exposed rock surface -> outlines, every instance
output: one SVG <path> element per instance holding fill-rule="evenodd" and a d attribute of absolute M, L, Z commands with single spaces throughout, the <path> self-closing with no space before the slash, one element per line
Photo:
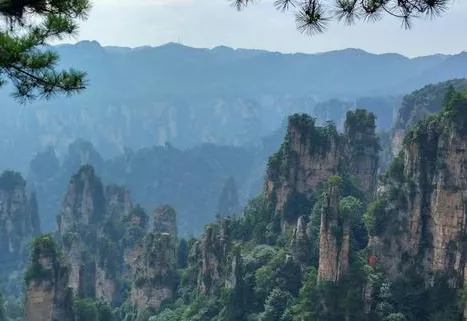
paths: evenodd
<path fill-rule="evenodd" d="M 199 247 L 195 247 L 195 254 L 199 260 L 196 264 L 199 264 L 199 273 L 197 279 L 197 283 L 198 293 L 203 294 L 212 294 L 215 290 L 216 281 L 218 281 L 224 273 L 227 262 L 227 254 L 231 246 L 229 221 L 222 221 L 221 223 L 209 225 L 204 233 L 202 242 Z"/>
<path fill-rule="evenodd" d="M 325 196 L 325 200 L 323 205 L 321 219 L 320 238 L 319 257 L 318 280 L 333 281 L 338 281 L 348 267 L 349 261 L 350 233 L 348 218 L 342 216 L 339 210 L 339 190 L 337 186 L 331 186 Z"/>
<path fill-rule="evenodd" d="M 30 241 L 40 233 L 40 226 L 37 201 L 34 192 L 28 197 L 25 190 L 25 182 L 19 173 L 11 171 L 7 171 L 0 175 L 0 291 L 7 296 L 17 297 L 23 290 L 23 286 L 22 278 L 28 259 Z"/>
<path fill-rule="evenodd" d="M 39 219 L 37 209 L 37 202 L 34 194 L 28 199 L 25 189 L 25 182 L 19 173 L 7 171 L 0 176 L 0 262 L 15 260 L 17 261 L 25 255 L 25 245 L 36 235 L 40 233 Z"/>
<path fill-rule="evenodd" d="M 403 140 L 406 133 L 412 125 L 430 115 L 438 113 L 442 110 L 444 97 L 450 86 L 455 90 L 459 90 L 467 88 L 467 79 L 457 79 L 435 84 L 430 84 L 407 95 L 403 99 L 401 105 L 398 110 L 392 135 L 392 152 L 395 157 L 403 148 Z"/>
<path fill-rule="evenodd" d="M 116 220 L 120 220 L 131 211 L 132 205 L 131 196 L 130 192 L 119 186 L 111 185 L 106 187 L 107 215 L 111 218 Z"/>
<path fill-rule="evenodd" d="M 157 208 L 154 213 L 154 232 L 161 233 L 169 233 L 176 241 L 177 237 L 177 229 L 176 212 L 170 205 L 164 205 Z"/>
<path fill-rule="evenodd" d="M 280 225 L 283 232 L 288 228 L 295 227 L 300 216 L 309 214 L 313 201 L 314 194 L 328 178 L 336 174 L 341 174 L 345 167 L 359 179 L 361 189 L 366 192 L 368 198 L 372 198 L 376 189 L 376 176 L 378 165 L 378 155 L 379 145 L 375 130 L 375 115 L 364 110 L 359 109 L 347 112 L 343 136 L 338 133 L 335 126 L 329 123 L 322 127 L 316 126 L 315 119 L 307 115 L 293 115 L 289 117 L 288 129 L 284 142 L 279 151 L 270 158 L 267 170 L 264 193 L 270 204 L 273 204 L 275 213 L 280 216 Z"/>
<path fill-rule="evenodd" d="M 73 320 L 72 299 L 72 292 L 68 285 L 68 270 L 64 263 L 58 260 L 55 244 L 50 236 L 46 236 L 33 243 L 33 249 L 32 262 L 27 274 L 27 292 L 25 304 L 25 321 L 56 321 Z"/>
<path fill-rule="evenodd" d="M 172 297 L 173 293 L 173 282 L 176 269 L 175 248 L 175 243 L 172 235 L 165 233 L 151 233 L 146 235 L 144 239 L 139 245 L 140 249 L 134 263 L 135 267 L 135 273 L 133 276 L 135 283 L 131 291 L 131 301 L 140 308 L 145 307 L 159 308 L 163 301 Z"/>
<path fill-rule="evenodd" d="M 403 151 L 404 157 L 400 162 L 402 166 L 398 175 L 402 177 L 385 187 L 384 197 L 388 199 L 384 214 L 389 218 L 384 230 L 374 234 L 370 241 L 369 247 L 380 263 L 388 269 L 391 273 L 395 274 L 410 266 L 414 266 L 428 278 L 437 272 L 442 272 L 449 275 L 451 285 L 457 287 L 465 283 L 466 249 L 465 245 L 467 214 L 467 136 L 464 118 L 450 116 L 457 108 L 464 111 L 467 106 L 467 98 L 459 99 L 454 101 L 453 110 L 438 117 L 424 121 L 409 133 Z M 404 194 L 396 198 L 389 196 L 395 185 L 402 190 Z"/>
<path fill-rule="evenodd" d="M 307 115 L 294 115 L 289 118 L 287 134 L 279 152 L 270 158 L 265 181 L 265 195 L 275 203 L 275 212 L 281 215 L 281 226 L 291 225 L 295 226 L 299 216 L 307 213 L 296 213 L 296 209 L 292 204 L 301 199 L 309 199 L 319 184 L 338 172 L 339 167 L 342 162 L 342 154 L 337 132 L 334 126 L 322 127 L 315 126 L 315 120 Z"/>
<path fill-rule="evenodd" d="M 374 195 L 376 187 L 376 175 L 378 167 L 378 159 L 379 143 L 376 134 L 376 120 L 373 114 L 361 109 L 357 109 L 356 111 L 348 111 L 344 127 L 344 136 L 346 140 L 346 155 L 349 168 L 351 173 L 358 177 L 360 185 L 370 198 Z"/>
<path fill-rule="evenodd" d="M 293 260 L 299 264 L 303 270 L 309 265 L 311 258 L 311 244 L 306 231 L 307 225 L 305 216 L 300 216 L 297 222 L 297 225 L 293 232 L 291 244 L 292 256 Z"/>
<path fill-rule="evenodd" d="M 98 222 L 102 220 L 106 212 L 105 208 L 106 204 L 103 186 L 100 180 L 95 174 L 94 170 L 90 165 L 85 165 L 80 168 L 70 181 L 67 192 L 58 217 L 58 233 L 63 236 L 68 231 L 74 230 L 78 226 L 88 226 L 89 224 Z"/>

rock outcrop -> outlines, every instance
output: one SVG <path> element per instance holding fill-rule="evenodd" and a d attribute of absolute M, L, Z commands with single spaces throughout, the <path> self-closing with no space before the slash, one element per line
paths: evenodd
<path fill-rule="evenodd" d="M 154 218 L 154 226 L 153 231 L 157 233 L 167 233 L 171 235 L 176 241 L 177 237 L 177 227 L 176 212 L 171 206 L 167 205 L 162 205 L 156 209 L 153 216 Z"/>
<path fill-rule="evenodd" d="M 122 187 L 114 185 L 110 185 L 105 188 L 106 193 L 107 209 L 107 216 L 115 220 L 121 220 L 131 211 L 132 205 L 131 196 L 130 192 Z"/>
<path fill-rule="evenodd" d="M 173 236 L 168 233 L 148 233 L 139 245 L 139 249 L 134 263 L 135 267 L 135 272 L 133 276 L 134 284 L 131 290 L 131 302 L 140 308 L 147 307 L 158 309 L 164 300 L 170 299 L 173 294 L 173 282 L 176 269 L 175 244 Z"/>
<path fill-rule="evenodd" d="M 118 243 L 123 236 L 119 225 L 131 216 L 132 210 L 130 195 L 124 188 L 112 185 L 105 188 L 91 166 L 84 164 L 71 179 L 58 218 L 58 235 L 63 247 L 63 253 L 69 265 L 69 283 L 74 295 L 85 297 L 91 297 L 111 304 L 117 300 L 121 277 L 124 272 L 124 251 L 120 250 Z M 127 244 L 124 244 L 124 249 L 128 248 Z M 137 219 L 142 220 L 138 215 Z M 137 226 L 142 222 L 138 221 Z M 143 233 L 138 238 L 142 237 Z"/>
<path fill-rule="evenodd" d="M 282 232 L 288 227 L 292 228 L 296 226 L 298 217 L 309 214 L 313 201 L 313 196 L 326 180 L 335 174 L 339 174 L 348 168 L 352 174 L 359 178 L 361 189 L 366 192 L 368 198 L 372 198 L 376 188 L 376 176 L 378 165 L 378 157 L 379 145 L 375 130 L 375 115 L 364 110 L 358 109 L 347 113 L 345 124 L 345 130 L 343 135 L 338 133 L 334 124 L 328 123 L 322 127 L 316 125 L 315 119 L 307 115 L 291 115 L 289 119 L 287 134 L 280 150 L 269 159 L 264 190 L 265 195 L 269 203 L 273 205 L 276 215 L 280 216 L 280 224 Z"/>
<path fill-rule="evenodd" d="M 102 183 L 95 173 L 93 167 L 84 164 L 77 172 L 70 181 L 67 192 L 60 211 L 57 221 L 57 226 L 58 232 L 62 237 L 66 232 L 74 230 L 80 226 L 87 226 L 102 221 L 106 212 L 106 203 L 104 189 Z"/>
<path fill-rule="evenodd" d="M 449 277 L 451 286 L 458 287 L 464 284 L 467 249 L 465 245 L 467 214 L 467 137 L 465 111 L 467 107 L 467 94 L 456 93 L 452 97 L 444 112 L 439 116 L 428 119 L 418 124 L 406 137 L 402 156 L 392 166 L 388 175 L 387 182 L 379 201 L 382 206 L 372 214 L 375 220 L 384 222 L 384 229 L 374 229 L 369 248 L 381 264 L 394 274 L 398 273 L 411 266 L 415 266 L 430 281 L 429 277 L 438 272 L 446 273 Z"/>
<path fill-rule="evenodd" d="M 23 269 L 27 262 L 29 253 L 29 245 L 31 240 L 40 233 L 40 226 L 37 202 L 34 192 L 29 198 L 27 195 L 25 189 L 26 184 L 20 174 L 12 171 L 6 171 L 0 177 L 0 278 L 1 290 L 7 295 L 18 295 L 22 289 L 21 275 L 24 273 Z M 8 284 L 8 289 L 3 287 Z M 6 282 L 7 278 L 11 280 Z M 17 282 L 12 281 L 15 278 Z"/>
<path fill-rule="evenodd" d="M 376 134 L 376 120 L 374 115 L 362 109 L 347 112 L 347 115 L 344 127 L 344 136 L 346 140 L 346 151 L 345 153 L 350 172 L 358 177 L 361 188 L 366 191 L 370 199 L 374 195 L 376 188 L 376 175 L 378 167 L 378 154 L 380 146 Z"/>
<path fill-rule="evenodd" d="M 240 207 L 241 209 L 238 197 L 238 192 L 236 184 L 234 179 L 231 176 L 226 182 L 222 190 L 219 198 L 217 207 L 216 216 L 221 217 L 219 218 L 232 217 L 236 216 L 241 212 Z"/>
<path fill-rule="evenodd" d="M 26 274 L 27 292 L 25 303 L 25 321 L 54 321 L 73 320 L 72 298 L 72 290 L 68 286 L 68 267 L 62 262 L 59 259 L 55 242 L 50 235 L 46 235 L 34 241 L 32 252 L 32 262 Z"/>
<path fill-rule="evenodd" d="M 344 217 L 340 212 L 339 207 L 339 201 L 340 195 L 338 186 L 331 186 L 325 195 L 321 218 L 319 257 L 318 280 L 331 281 L 338 281 L 343 274 L 347 270 L 349 263 L 350 231 L 348 218 Z"/>
<path fill-rule="evenodd" d="M 397 112 L 394 128 L 392 132 L 392 150 L 394 157 L 404 148 L 403 141 L 406 134 L 410 127 L 427 116 L 441 112 L 443 105 L 443 100 L 448 90 L 461 90 L 467 88 L 467 79 L 457 79 L 428 85 L 405 96 Z"/>
<path fill-rule="evenodd" d="M 306 229 L 307 227 L 306 216 L 300 216 L 297 222 L 297 225 L 293 232 L 291 244 L 292 257 L 295 262 L 299 264 L 303 271 L 309 264 L 311 260 L 311 246 L 310 241 L 308 237 Z"/>
<path fill-rule="evenodd" d="M 274 204 L 275 212 L 281 216 L 281 224 L 282 230 L 287 226 L 295 226 L 300 215 L 307 214 L 309 200 L 320 183 L 337 173 L 342 162 L 342 151 L 339 136 L 334 125 L 330 124 L 325 127 L 316 126 L 314 118 L 304 114 L 300 115 L 297 114 L 289 117 L 289 121 L 287 133 L 285 140 L 278 152 L 270 158 L 266 175 L 265 188 L 265 195 Z"/>
<path fill-rule="evenodd" d="M 230 225 L 227 219 L 216 224 L 212 224 L 207 227 L 203 236 L 201 245 L 200 243 L 198 247 L 195 246 L 195 250 L 197 258 L 196 264 L 199 265 L 199 270 L 197 280 L 197 289 L 199 294 L 212 294 L 216 289 L 216 285 L 217 283 L 225 273 L 227 262 L 227 255 L 229 250 L 232 245 L 230 237 Z"/>

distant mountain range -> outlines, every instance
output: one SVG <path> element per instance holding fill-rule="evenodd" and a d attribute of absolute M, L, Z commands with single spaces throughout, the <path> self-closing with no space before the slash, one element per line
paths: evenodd
<path fill-rule="evenodd" d="M 77 139 L 89 140 L 104 158 L 114 157 L 123 153 L 126 148 L 139 149 L 169 142 L 178 148 L 185 149 L 204 143 L 243 146 L 257 142 L 280 127 L 286 116 L 294 112 L 306 112 L 317 116 L 321 121 L 330 120 L 341 123 L 347 110 L 357 107 L 367 108 L 377 115 L 379 129 L 390 129 L 402 95 L 427 84 L 454 78 L 467 77 L 467 52 L 454 55 L 435 55 L 410 59 L 398 54 L 372 54 L 355 48 L 316 54 L 287 54 L 257 50 L 232 49 L 224 46 L 211 49 L 198 49 L 172 43 L 157 47 L 126 48 L 122 47 L 104 47 L 94 41 L 83 41 L 73 45 L 59 45 L 54 47 L 61 56 L 60 67 L 72 67 L 88 72 L 89 86 L 85 92 L 71 98 L 57 98 L 50 101 L 21 106 L 8 97 L 9 90 L 0 90 L 1 111 L 0 124 L 0 154 L 9 156 L 0 159 L 0 169 L 9 167 L 24 170 L 34 154 L 52 145 L 60 158 L 65 155 L 69 145 Z"/>
<path fill-rule="evenodd" d="M 144 97 L 148 95 L 153 98 L 168 95 L 194 96 L 217 95 L 236 97 L 256 97 L 260 94 L 305 96 L 312 95 L 323 99 L 347 97 L 352 98 L 367 96 L 407 93 L 429 83 L 467 76 L 467 51 L 454 55 L 434 55 L 410 59 L 398 54 L 372 54 L 359 49 L 348 49 L 316 54 L 286 54 L 257 50 L 232 49 L 224 46 L 211 49 L 197 49 L 174 43 L 170 43 L 157 47 L 126 48 L 122 47 L 101 47 L 97 41 L 85 41 L 72 45 L 62 45 L 55 47 L 62 56 L 64 65 L 88 70 L 91 80 L 88 94 L 99 93 L 104 88 L 117 95 L 116 98 Z"/>

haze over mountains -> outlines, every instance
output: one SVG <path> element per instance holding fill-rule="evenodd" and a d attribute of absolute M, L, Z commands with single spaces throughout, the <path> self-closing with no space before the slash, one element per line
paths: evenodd
<path fill-rule="evenodd" d="M 24 170 L 32 156 L 51 144 L 62 157 L 72 142 L 79 138 L 90 140 L 105 158 L 121 154 L 126 146 L 135 149 L 171 142 L 177 148 L 192 147 L 202 142 L 235 145 L 242 145 L 259 140 L 279 127 L 287 115 L 296 112 L 307 112 L 326 119 L 342 122 L 344 111 L 358 105 L 376 113 L 379 119 L 378 127 L 391 128 L 394 110 L 399 104 L 399 96 L 429 83 L 467 76 L 467 52 L 454 55 L 435 55 L 411 59 L 397 54 L 371 54 L 355 48 L 318 54 L 286 54 L 256 50 L 236 50 L 226 47 L 210 49 L 196 49 L 173 43 L 157 47 L 126 48 L 122 47 L 102 47 L 97 41 L 85 41 L 72 45 L 60 45 L 55 47 L 62 58 L 61 65 L 87 71 L 89 76 L 89 88 L 82 94 L 71 99 L 63 98 L 21 106 L 6 96 L 10 91 L 1 91 L 3 116 L 0 120 L 0 150 L 11 157 L 0 162 L 0 168 L 11 167 Z"/>
<path fill-rule="evenodd" d="M 357 108 L 364 108 L 376 114 L 378 130 L 389 130 L 404 95 L 427 84 L 455 78 L 467 77 L 467 52 L 451 55 L 435 55 L 411 59 L 397 54 L 372 54 L 356 48 L 317 54 L 286 54 L 256 50 L 233 49 L 226 47 L 199 49 L 171 43 L 158 47 L 125 48 L 121 47 L 104 47 L 94 41 L 85 41 L 72 45 L 60 45 L 55 47 L 62 58 L 61 65 L 87 71 L 90 85 L 85 92 L 72 98 L 61 98 L 21 105 L 7 97 L 9 90 L 1 90 L 2 114 L 0 121 L 0 152 L 8 157 L 0 158 L 0 169 L 20 170 L 28 176 L 29 186 L 40 194 L 39 206 L 45 230 L 52 230 L 63 191 L 71 174 L 83 163 L 89 162 L 101 172 L 106 183 L 119 183 L 131 188 L 135 199 L 149 210 L 158 203 L 169 203 L 177 208 L 181 219 L 202 215 L 198 229 L 213 216 L 223 184 L 231 177 L 236 179 L 241 204 L 260 191 L 267 157 L 279 148 L 285 128 L 284 120 L 292 113 L 303 112 L 316 116 L 321 124 L 329 119 L 342 129 L 346 111 Z M 236 157 L 244 164 L 241 169 L 232 170 L 233 162 Z M 191 190 L 200 190 L 190 203 L 186 201 Z M 134 181 L 135 172 L 150 173 Z M 172 149 L 153 149 L 169 142 Z M 47 162 L 37 161 L 36 154 L 45 151 L 42 157 Z M 235 157 L 221 157 L 226 151 Z M 164 169 L 172 166 L 176 175 Z M 205 190 L 201 191 L 198 184 L 205 184 Z M 207 173 L 216 173 L 205 179 Z"/>

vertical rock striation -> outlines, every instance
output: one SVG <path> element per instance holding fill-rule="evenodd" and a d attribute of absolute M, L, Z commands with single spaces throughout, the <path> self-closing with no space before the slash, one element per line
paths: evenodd
<path fill-rule="evenodd" d="M 348 269 L 349 259 L 350 235 L 349 223 L 347 218 L 342 216 L 339 210 L 339 188 L 336 186 L 331 186 L 326 194 L 322 210 L 321 220 L 320 237 L 319 257 L 318 280 L 331 281 L 338 281 L 343 274 Z"/>
<path fill-rule="evenodd" d="M 36 240 L 33 244 L 31 264 L 26 274 L 27 291 L 25 303 L 25 321 L 56 321 L 73 320 L 72 297 L 72 292 L 68 285 L 68 269 L 66 265 L 59 260 L 55 242 L 49 234 Z"/>

